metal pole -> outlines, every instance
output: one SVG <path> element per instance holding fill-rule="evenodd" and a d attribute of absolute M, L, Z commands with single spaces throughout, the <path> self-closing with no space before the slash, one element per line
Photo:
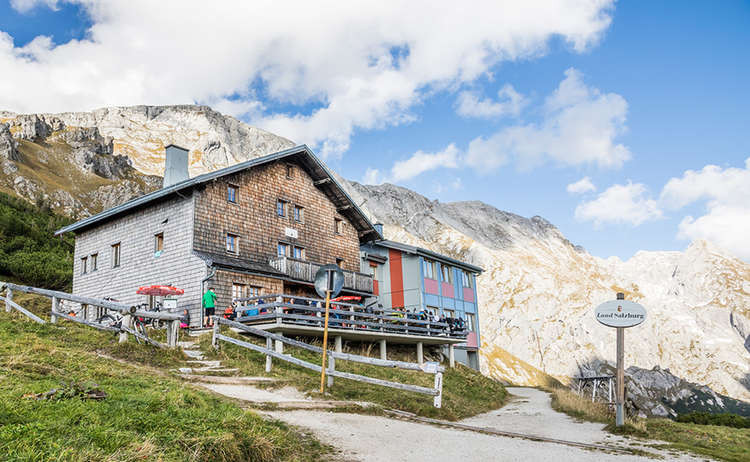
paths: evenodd
<path fill-rule="evenodd" d="M 323 348 L 323 352 L 321 368 L 320 393 L 324 393 L 327 352 L 328 326 L 329 318 L 330 296 L 330 290 L 326 290 L 326 303 L 325 310 L 324 327 Z M 332 277 L 329 273 L 329 279 Z"/>
<path fill-rule="evenodd" d="M 616 426 L 620 426 L 624 425 L 624 403 L 625 399 L 624 386 L 624 328 L 618 326 L 617 331 L 617 354 L 616 391 Z M 624 293 L 617 293 L 617 300 L 624 300 Z"/>

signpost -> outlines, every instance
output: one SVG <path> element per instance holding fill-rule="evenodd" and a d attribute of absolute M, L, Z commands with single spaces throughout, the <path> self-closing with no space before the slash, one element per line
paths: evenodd
<path fill-rule="evenodd" d="M 316 273 L 315 278 L 315 289 L 319 296 L 326 298 L 325 310 L 323 348 L 323 352 L 321 368 L 320 394 L 324 392 L 327 351 L 328 326 L 330 301 L 331 297 L 336 297 L 342 289 L 344 281 L 343 271 L 336 265 L 330 264 L 322 266 Z"/>
<path fill-rule="evenodd" d="M 616 426 L 622 426 L 624 423 L 624 403 L 625 399 L 624 384 L 624 329 L 638 325 L 645 321 L 646 317 L 646 311 L 644 307 L 638 304 L 624 299 L 624 293 L 617 293 L 617 299 L 602 303 L 595 310 L 595 316 L 598 322 L 609 327 L 615 327 L 617 330 L 617 362 L 616 383 L 617 387 L 616 394 Z"/>

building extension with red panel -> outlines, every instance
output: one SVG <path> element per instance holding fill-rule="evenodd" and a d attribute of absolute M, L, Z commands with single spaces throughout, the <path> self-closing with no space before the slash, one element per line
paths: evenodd
<path fill-rule="evenodd" d="M 361 245 L 361 272 L 372 275 L 373 279 L 373 294 L 378 296 L 380 304 L 386 309 L 397 309 L 402 308 L 409 312 L 419 312 L 424 310 L 434 315 L 457 319 L 461 319 L 469 332 L 465 344 L 456 345 L 455 359 L 475 369 L 479 369 L 478 350 L 480 346 L 476 278 L 484 269 L 422 248 L 387 240 L 382 240 Z"/>

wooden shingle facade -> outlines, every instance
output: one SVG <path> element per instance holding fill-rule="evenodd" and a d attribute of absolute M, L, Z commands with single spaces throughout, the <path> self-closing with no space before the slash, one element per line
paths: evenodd
<path fill-rule="evenodd" d="M 313 295 L 312 277 L 318 266 L 331 263 L 338 264 L 346 271 L 345 293 L 367 296 L 372 294 L 372 277 L 360 272 L 359 244 L 382 238 L 325 167 L 304 145 L 170 185 L 160 190 L 76 223 L 57 232 L 74 232 L 76 236 L 73 293 L 101 297 L 108 296 L 126 303 L 144 303 L 146 298 L 135 293 L 139 285 L 170 284 L 186 290 L 179 300 L 179 306 L 190 310 L 192 327 L 201 325 L 201 296 L 208 287 L 214 287 L 218 296 L 217 312 L 229 305 L 233 298 L 269 294 Z M 91 267 L 95 258 L 96 269 Z"/>

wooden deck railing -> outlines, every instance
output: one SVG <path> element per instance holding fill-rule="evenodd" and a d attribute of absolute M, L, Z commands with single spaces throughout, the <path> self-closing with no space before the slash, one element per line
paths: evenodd
<path fill-rule="evenodd" d="M 409 317 L 405 312 L 373 308 L 368 312 L 363 306 L 342 302 L 334 302 L 330 311 L 329 327 L 357 331 L 365 331 L 450 338 L 455 339 L 465 339 L 469 332 L 465 329 L 453 329 L 446 323 Z M 236 321 L 247 324 L 260 324 L 275 320 L 281 323 L 323 327 L 323 316 L 325 309 L 316 305 L 324 305 L 323 300 L 279 294 L 236 299 L 239 304 Z M 296 303 L 275 301 L 278 297 L 295 300 Z M 249 304 L 263 298 L 264 303 L 256 305 Z M 275 300 L 265 303 L 266 299 Z M 247 311 L 254 313 L 246 316 Z M 312 302 L 314 305 L 302 304 Z"/>
<path fill-rule="evenodd" d="M 45 296 L 51 299 L 51 310 L 50 323 L 56 323 L 58 319 L 64 319 L 102 330 L 121 333 L 119 339 L 120 343 L 127 341 L 128 334 L 159 347 L 176 347 L 179 329 L 180 315 L 176 313 L 155 312 L 138 310 L 137 307 L 109 300 L 81 296 L 58 291 L 8 283 L 0 282 L 0 292 L 6 290 L 6 295 L 0 299 L 5 301 L 6 313 L 14 309 L 35 321 L 41 323 L 47 322 L 25 309 L 12 300 L 14 291 Z M 133 317 L 156 319 L 167 322 L 167 341 L 166 345 L 144 336 L 137 332 L 132 328 Z M 89 306 L 120 312 L 123 316 L 119 327 L 107 326 L 89 320 L 86 314 Z M 61 301 L 66 301 L 81 305 L 84 317 L 70 316 L 61 309 Z"/>
<path fill-rule="evenodd" d="M 422 364 L 373 358 L 327 350 L 328 364 L 326 369 L 327 381 L 327 387 L 332 387 L 336 377 L 433 396 L 433 406 L 440 409 L 442 403 L 443 374 L 446 369 L 435 362 L 426 362 Z M 271 372 L 272 357 L 293 364 L 321 373 L 321 366 L 275 351 L 272 347 L 272 341 L 280 342 L 295 347 L 322 354 L 323 349 L 319 347 L 286 337 L 222 318 L 214 315 L 213 344 L 214 348 L 219 349 L 219 341 L 223 341 L 261 353 L 266 355 L 266 373 Z M 335 363 L 337 359 L 390 368 L 397 368 L 422 372 L 435 375 L 433 388 L 384 380 L 366 376 L 336 370 Z M 265 347 L 221 334 L 220 325 L 225 325 L 246 333 L 267 339 Z"/>
<path fill-rule="evenodd" d="M 269 264 L 275 269 L 293 279 L 309 282 L 314 282 L 315 274 L 322 265 L 318 263 L 286 257 L 277 257 L 269 260 Z M 372 276 L 367 274 L 355 272 L 347 270 L 342 270 L 344 275 L 344 288 L 361 292 L 372 293 L 374 285 Z"/>

